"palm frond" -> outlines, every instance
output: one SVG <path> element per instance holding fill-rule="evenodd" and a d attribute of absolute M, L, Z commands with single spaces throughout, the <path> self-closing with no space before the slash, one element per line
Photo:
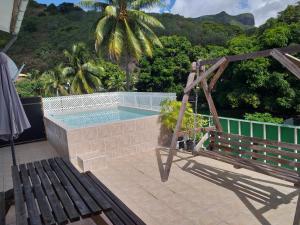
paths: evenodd
<path fill-rule="evenodd" d="M 104 39 L 112 29 L 112 27 L 110 23 L 111 22 L 110 18 L 112 18 L 109 16 L 104 16 L 103 18 L 99 20 L 98 24 L 97 24 L 95 33 L 96 35 L 95 48 L 98 53 L 99 47 L 103 42 Z"/>
<path fill-rule="evenodd" d="M 152 57 L 153 55 L 152 45 L 148 38 L 146 36 L 141 29 L 138 29 L 137 34 L 138 32 L 138 37 L 143 48 L 143 49 L 147 56 Z"/>
<path fill-rule="evenodd" d="M 123 32 L 121 28 L 121 25 L 118 21 L 117 23 L 114 30 L 111 34 L 111 36 L 108 45 L 108 49 L 110 57 L 114 58 L 115 59 L 119 60 L 119 59 L 121 55 L 123 50 L 124 40 Z"/>
<path fill-rule="evenodd" d="M 161 0 L 134 0 L 131 4 L 131 8 L 133 9 L 137 9 L 137 10 L 146 8 L 150 8 L 157 5 L 163 5 L 163 4 Z"/>
<path fill-rule="evenodd" d="M 148 39 L 155 45 L 162 48 L 163 46 L 160 40 L 150 27 L 146 24 L 140 21 L 138 22 L 141 26 L 141 27 L 145 34 Z"/>
<path fill-rule="evenodd" d="M 156 28 L 160 28 L 164 29 L 164 27 L 162 23 L 157 19 L 156 18 L 141 11 L 135 10 L 131 10 L 127 12 L 130 16 L 136 20 L 142 21 L 144 23 L 148 25 Z"/>
<path fill-rule="evenodd" d="M 135 36 L 130 27 L 127 20 L 125 18 L 124 22 L 126 31 L 126 37 L 129 43 L 128 44 L 129 48 L 128 50 L 132 52 L 135 57 L 135 58 L 139 60 L 142 54 L 141 48 L 138 40 Z"/>

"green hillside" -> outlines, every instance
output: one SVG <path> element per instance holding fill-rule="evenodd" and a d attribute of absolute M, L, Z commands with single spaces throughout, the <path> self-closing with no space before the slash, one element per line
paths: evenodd
<path fill-rule="evenodd" d="M 202 22 L 207 21 L 220 23 L 234 25 L 241 26 L 239 27 L 247 29 L 249 28 L 253 28 L 255 24 L 255 20 L 253 14 L 249 13 L 246 13 L 234 16 L 230 15 L 223 11 L 215 15 L 211 15 L 203 16 L 197 18 L 194 20 Z"/>
<path fill-rule="evenodd" d="M 100 12 L 90 11 L 86 12 L 70 4 L 65 3 L 57 7 L 53 5 L 48 6 L 36 3 L 35 1 L 31 1 L 27 10 L 18 39 L 14 46 L 10 49 L 9 54 L 16 60 L 18 64 L 25 63 L 27 71 L 34 69 L 44 70 L 52 67 L 63 60 L 61 52 L 65 49 L 70 48 L 72 44 L 81 41 L 86 43 L 92 51 L 95 37 L 93 37 L 94 25 L 99 17 Z M 153 14 L 165 25 L 165 30 L 157 30 L 158 36 L 179 34 L 188 38 L 194 44 L 206 45 L 210 44 L 217 45 L 223 45 L 234 36 L 245 33 L 245 27 L 249 27 L 249 21 L 244 21 L 238 18 L 242 16 L 230 16 L 226 14 L 229 19 L 227 24 L 222 18 L 225 16 L 221 13 L 220 15 L 193 19 L 171 14 Z M 9 38 L 7 34 L 0 33 L 0 48 L 3 47 Z"/>

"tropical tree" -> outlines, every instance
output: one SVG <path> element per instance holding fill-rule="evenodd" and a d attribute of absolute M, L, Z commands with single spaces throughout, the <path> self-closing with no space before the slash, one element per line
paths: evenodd
<path fill-rule="evenodd" d="M 32 86 L 33 92 L 34 92 L 39 96 L 41 96 L 42 95 L 44 86 L 41 80 L 40 79 L 42 75 L 42 73 L 38 70 L 34 69 L 32 70 L 25 75 L 27 75 L 26 79 L 30 80 L 31 84 L 32 82 L 31 88 Z"/>
<path fill-rule="evenodd" d="M 90 58 L 87 50 L 85 44 L 81 43 L 73 45 L 71 52 L 64 50 L 64 54 L 68 61 L 68 66 L 64 70 L 66 77 L 70 79 L 70 88 L 71 92 L 75 94 L 92 93 L 100 88 L 101 82 L 99 77 L 104 69 L 92 60 Z"/>
<path fill-rule="evenodd" d="M 162 24 L 155 18 L 140 10 L 148 8 L 156 4 L 160 3 L 160 0 L 110 0 L 105 8 L 104 12 L 97 23 L 95 32 L 96 38 L 95 47 L 97 52 L 107 52 L 107 56 L 112 60 L 119 61 L 124 58 L 126 66 L 126 82 L 127 90 L 130 90 L 130 70 L 129 65 L 134 59 L 138 61 L 141 57 L 144 54 L 151 57 L 153 54 L 153 46 L 156 45 L 162 47 L 161 42 L 152 29 L 153 28 L 164 28 Z M 80 4 L 84 6 L 91 6 L 94 4 L 99 4 L 99 1 L 95 0 L 83 0 Z"/>
<path fill-rule="evenodd" d="M 58 96 L 62 95 L 66 95 L 68 94 L 67 85 L 68 81 L 66 78 L 66 70 L 61 63 L 59 65 L 53 68 L 53 70 L 46 71 L 43 75 L 41 79 L 42 79 L 45 86 L 44 90 L 46 96 L 51 96 L 55 95 Z"/>

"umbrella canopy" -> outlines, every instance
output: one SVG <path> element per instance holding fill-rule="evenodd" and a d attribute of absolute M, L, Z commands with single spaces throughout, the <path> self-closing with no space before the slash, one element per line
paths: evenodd
<path fill-rule="evenodd" d="M 11 140 L 16 138 L 26 129 L 30 128 L 30 124 L 28 120 L 20 100 L 13 82 L 11 79 L 15 77 L 16 69 L 11 65 L 11 61 L 8 56 L 3 53 L 0 53 L 0 139 L 6 141 Z"/>

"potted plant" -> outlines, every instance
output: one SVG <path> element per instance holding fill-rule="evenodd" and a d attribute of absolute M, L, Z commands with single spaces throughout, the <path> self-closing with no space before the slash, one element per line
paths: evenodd
<path fill-rule="evenodd" d="M 184 148 L 188 150 L 193 150 L 194 148 L 194 142 L 195 136 L 196 134 L 197 140 L 200 138 L 201 134 L 199 133 L 195 134 L 194 129 L 196 128 L 205 126 L 207 123 L 207 121 L 203 119 L 203 118 L 200 114 L 195 115 L 193 111 L 192 107 L 190 103 L 187 103 L 186 109 L 184 115 L 182 123 L 182 128 L 180 129 L 186 133 L 186 134 L 183 139 L 182 137 L 178 140 L 178 144 L 179 148 L 183 148 L 183 144 L 184 144 Z M 166 100 L 161 103 L 161 107 L 160 116 L 162 124 L 168 129 L 174 132 L 176 125 L 179 113 L 181 106 L 182 103 L 178 101 L 172 100 Z"/>

